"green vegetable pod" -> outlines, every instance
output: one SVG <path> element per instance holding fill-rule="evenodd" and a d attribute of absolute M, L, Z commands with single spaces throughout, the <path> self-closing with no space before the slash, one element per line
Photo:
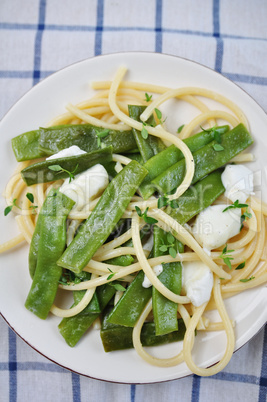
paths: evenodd
<path fill-rule="evenodd" d="M 69 346 L 74 347 L 91 326 L 100 314 L 92 310 L 91 303 L 85 309 L 73 317 L 69 317 L 63 318 L 58 326 L 60 333 L 63 337 Z M 100 311 L 104 311 L 103 310 L 115 294 L 116 290 L 114 287 L 108 285 L 104 285 L 97 288 L 95 293 L 100 307 Z M 74 303 L 75 306 L 78 303 Z M 78 300 L 75 301 L 78 302 Z"/>
<path fill-rule="evenodd" d="M 48 160 L 42 162 L 38 162 L 27 167 L 21 171 L 21 176 L 28 186 L 39 183 L 44 183 L 48 182 L 67 178 L 69 176 L 68 172 L 75 172 L 76 175 L 82 172 L 99 163 L 104 165 L 112 160 L 112 147 L 107 147 L 107 148 L 95 151 L 89 153 L 83 154 L 67 157 L 59 158 Z M 50 167 L 54 166 L 58 165 L 65 170 L 55 171 L 50 169 Z"/>
<path fill-rule="evenodd" d="M 34 130 L 32 131 L 26 132 L 18 136 L 14 137 L 11 141 L 13 151 L 17 161 L 20 162 L 22 161 L 35 159 L 39 158 L 43 156 L 43 153 L 40 151 L 39 146 L 40 131 L 38 130 Z"/>
<path fill-rule="evenodd" d="M 133 348 L 132 336 L 133 328 L 112 324 L 107 320 L 108 313 L 103 320 L 101 329 L 100 334 L 102 342 L 105 352 L 109 352 L 113 351 L 126 349 Z M 182 319 L 179 319 L 177 327 L 179 328 L 178 330 L 168 334 L 164 335 L 156 335 L 155 330 L 155 324 L 152 322 L 146 322 L 143 326 L 141 332 L 141 342 L 143 346 L 157 346 L 177 341 L 183 340 L 186 330 L 185 325 Z"/>
<path fill-rule="evenodd" d="M 155 327 L 156 335 L 163 335 L 178 330 L 177 311 L 177 304 L 163 296 L 154 286 L 152 289 L 152 305 Z M 180 262 L 173 262 L 169 263 L 163 264 L 163 270 L 158 277 L 158 278 L 168 289 L 177 294 L 181 294 L 182 284 L 182 266 Z M 168 239 L 169 234 L 160 228 L 156 226 L 154 228 L 154 257 L 165 255 L 169 253 L 170 250 L 162 251 L 162 245 L 171 245 Z M 184 246 L 177 239 L 173 238 L 173 245 L 172 246 L 176 252 L 182 253 L 184 250 Z"/>
<path fill-rule="evenodd" d="M 223 169 L 218 169 L 205 177 L 194 185 L 188 188 L 184 194 L 177 200 L 178 204 L 178 208 L 172 209 L 174 208 L 169 207 L 165 210 L 169 215 L 182 225 L 187 222 L 203 210 L 209 206 L 221 195 L 226 191 L 222 183 L 221 176 Z"/>
<path fill-rule="evenodd" d="M 57 261 L 64 250 L 66 242 L 66 220 L 69 213 L 74 204 L 72 200 L 57 190 L 52 189 L 49 193 L 38 218 L 42 220 L 38 229 L 40 231 L 38 244 L 36 267 L 31 287 L 25 303 L 26 308 L 42 319 L 46 318 L 54 301 L 58 287 L 58 282 L 62 273 L 62 268 L 57 265 Z"/>
<path fill-rule="evenodd" d="M 127 153 L 136 150 L 137 146 L 131 130 L 124 131 L 108 130 L 108 134 L 100 141 L 99 138 L 106 129 L 100 127 L 96 127 L 89 124 L 81 124 L 77 125 L 62 125 L 30 131 L 19 135 L 12 139 L 12 147 L 17 161 L 22 161 L 29 160 L 51 155 L 56 153 L 73 145 L 79 146 L 83 150 L 87 152 L 91 152 L 104 147 L 112 146 L 115 153 Z"/>
<path fill-rule="evenodd" d="M 229 162 L 234 157 L 253 143 L 252 137 L 243 124 L 239 124 L 238 126 L 221 136 L 221 143 L 219 144 L 215 140 L 193 153 L 193 156 L 195 164 L 195 171 L 192 181 L 192 185 L 208 174 Z M 185 161 L 181 160 L 169 168 L 163 173 L 151 181 L 157 190 L 164 194 L 168 194 L 177 188 L 181 183 L 185 174 Z M 216 150 L 218 145 L 220 145 L 220 150 Z"/>
<path fill-rule="evenodd" d="M 69 269 L 74 272 L 80 272 L 92 257 L 98 248 L 104 243 L 123 214 L 133 196 L 147 173 L 147 170 L 136 161 L 132 161 L 127 165 L 121 171 L 109 184 L 102 195 L 98 203 L 90 215 L 81 228 L 77 235 L 58 261 L 58 265 Z"/>
<path fill-rule="evenodd" d="M 133 128 L 132 130 L 133 134 L 140 153 L 144 162 L 147 161 L 161 150 L 165 149 L 165 145 L 163 143 L 159 138 L 149 135 L 145 138 L 143 137 L 141 132 Z M 140 122 L 140 116 L 146 108 L 145 106 L 128 105 L 129 115 L 132 119 Z M 147 124 L 154 127 L 156 123 L 154 119 L 153 115 L 148 119 Z"/>
<path fill-rule="evenodd" d="M 143 166 L 148 170 L 148 174 L 140 186 L 140 192 L 143 198 L 147 199 L 154 193 L 155 187 L 151 181 L 161 174 L 162 174 L 169 168 L 179 161 L 184 159 L 184 154 L 174 145 L 172 145 L 167 148 L 150 159 Z M 203 131 L 191 137 L 185 139 L 184 142 L 187 145 L 191 152 L 194 152 L 200 149 L 214 140 L 215 133 L 221 135 L 229 131 L 229 125 L 222 126 L 216 127 L 216 130 Z"/>
<path fill-rule="evenodd" d="M 142 285 L 144 278 L 144 272 L 141 270 L 136 276 L 135 278 L 127 288 L 127 289 L 111 311 L 107 321 L 114 324 L 130 327 L 133 327 L 144 309 L 148 301 L 152 295 L 152 287 L 144 288 Z"/>

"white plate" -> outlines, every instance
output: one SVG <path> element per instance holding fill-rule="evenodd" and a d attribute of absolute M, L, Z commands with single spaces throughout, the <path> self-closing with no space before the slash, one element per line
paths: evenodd
<path fill-rule="evenodd" d="M 123 64 L 129 68 L 127 79 L 157 84 L 170 87 L 189 86 L 197 86 L 212 89 L 228 97 L 238 104 L 248 118 L 252 133 L 256 141 L 253 150 L 257 157 L 257 161 L 251 165 L 253 170 L 258 172 L 262 185 L 257 189 L 257 193 L 267 200 L 266 169 L 267 142 L 265 134 L 267 126 L 267 116 L 253 99 L 232 82 L 215 72 L 203 66 L 181 58 L 159 54 L 147 53 L 120 53 L 92 58 L 70 66 L 52 75 L 37 85 L 18 101 L 2 120 L 0 127 L 1 145 L 0 154 L 1 166 L 0 187 L 2 191 L 16 166 L 10 143 L 11 138 L 23 132 L 46 124 L 50 119 L 64 111 L 64 105 L 69 102 L 75 103 L 92 96 L 88 83 L 92 80 L 109 80 L 113 78 L 118 67 Z M 24 304 L 31 282 L 28 272 L 27 262 L 28 246 L 24 245 L 13 251 L 0 256 L 1 266 L 0 299 L 0 311 L 4 318 L 20 337 L 40 353 L 60 365 L 83 375 L 99 379 L 123 383 L 150 383 L 180 378 L 191 373 L 185 364 L 169 368 L 152 367 L 140 359 L 134 350 L 107 353 L 103 351 L 98 331 L 92 331 L 74 348 L 69 348 L 57 330 L 60 319 L 51 317 L 44 321 L 37 318 L 25 308 Z M 226 304 L 231 318 L 236 320 L 236 350 L 243 345 L 256 334 L 265 323 L 267 315 L 267 289 L 263 286 L 227 300 Z M 194 354 L 196 362 L 204 366 L 212 365 L 222 357 L 226 342 L 225 334 L 220 332 L 198 335 Z M 12 214 L 4 218 L 1 212 L 1 242 L 11 238 L 17 231 Z M 187 117 L 183 113 L 183 104 L 171 118 L 172 102 L 166 109 L 168 127 L 185 123 Z M 178 349 L 177 343 L 155 349 L 158 356 L 162 356 L 165 352 L 170 356 L 177 353 Z M 2 212 L 6 204 L 1 199 L 0 207 Z"/>

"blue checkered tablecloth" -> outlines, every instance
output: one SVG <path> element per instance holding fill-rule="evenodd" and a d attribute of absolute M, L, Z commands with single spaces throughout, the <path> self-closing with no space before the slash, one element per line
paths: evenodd
<path fill-rule="evenodd" d="M 267 111 L 267 0 L 77 0 L 0 0 L 0 119 L 5 114 L 15 101 L 40 80 L 57 70 L 74 62 L 97 55 L 125 51 L 146 51 L 167 53 L 191 59 L 218 71 L 235 82 L 250 94 Z M 146 385 L 134 385 L 114 384 L 86 378 L 65 370 L 38 354 L 13 333 L 4 320 L 0 317 L 0 401 L 50 401 L 105 401 L 154 402 L 163 400 L 172 401 L 223 401 L 266 401 L 267 377 L 267 326 L 240 350 L 236 352 L 225 370 L 211 378 L 201 378 L 195 375 L 165 383 Z"/>

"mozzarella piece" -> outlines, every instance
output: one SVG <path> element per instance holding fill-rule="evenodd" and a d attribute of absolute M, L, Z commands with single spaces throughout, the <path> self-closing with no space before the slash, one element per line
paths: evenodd
<path fill-rule="evenodd" d="M 162 264 L 160 264 L 155 266 L 154 265 L 153 270 L 154 272 L 157 277 L 163 270 L 163 268 Z M 142 285 L 144 288 L 148 288 L 152 286 L 152 284 L 146 275 L 145 274 L 144 279 Z"/>
<path fill-rule="evenodd" d="M 222 182 L 226 190 L 224 195 L 234 203 L 237 199 L 241 203 L 245 203 L 249 195 L 253 193 L 253 173 L 250 169 L 245 166 L 241 165 L 227 165 L 224 171 L 221 176 Z"/>
<path fill-rule="evenodd" d="M 70 147 L 62 150 L 55 154 L 50 156 L 51 157 L 45 158 L 48 160 L 56 159 L 58 158 L 62 158 L 79 155 L 87 153 L 85 151 L 81 150 L 78 146 L 74 145 Z"/>
<path fill-rule="evenodd" d="M 105 168 L 100 164 L 93 165 L 94 166 L 79 174 L 70 182 L 66 178 L 59 191 L 61 192 L 70 198 L 76 203 L 75 208 L 80 210 L 90 201 L 92 200 L 102 193 L 109 183 L 108 174 Z"/>
<path fill-rule="evenodd" d="M 187 296 L 191 301 L 194 306 L 199 307 L 204 303 L 210 300 L 212 288 L 213 288 L 213 275 L 211 271 L 206 264 L 200 261 L 182 262 L 183 270 L 183 284 L 182 286 Z"/>
<path fill-rule="evenodd" d="M 145 250 L 151 252 L 151 251 L 153 247 L 154 242 L 154 238 L 153 233 L 152 233 L 143 245 L 142 247 L 144 251 Z"/>
<path fill-rule="evenodd" d="M 229 239 L 236 235 L 240 232 L 241 220 L 241 209 L 239 208 L 230 209 L 224 212 L 222 211 L 228 206 L 225 204 L 221 205 L 212 205 L 200 212 L 196 219 L 192 229 L 192 233 L 201 246 L 202 245 L 205 250 L 210 250 L 215 249 L 221 246 L 226 244 Z"/>

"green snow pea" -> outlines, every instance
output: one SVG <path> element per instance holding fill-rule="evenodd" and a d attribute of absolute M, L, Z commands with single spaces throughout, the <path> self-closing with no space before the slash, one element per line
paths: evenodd
<path fill-rule="evenodd" d="M 221 175 L 224 169 L 218 169 L 205 177 L 194 185 L 188 188 L 184 194 L 177 199 L 178 207 L 174 209 L 170 207 L 167 208 L 165 212 L 169 213 L 168 214 L 182 225 L 189 221 L 191 219 L 214 202 L 220 195 L 224 193 L 225 189 L 223 185 L 221 179 Z"/>
<path fill-rule="evenodd" d="M 165 171 L 179 161 L 185 158 L 183 154 L 175 145 L 171 145 L 171 146 L 154 156 L 145 163 L 144 166 L 148 171 L 148 175 L 146 176 L 139 189 L 141 194 L 144 199 L 148 199 L 155 191 L 155 187 L 151 181 L 161 174 L 164 174 Z M 214 140 L 215 133 L 221 135 L 229 131 L 229 125 L 222 126 L 216 127 L 216 130 L 203 131 L 191 137 L 185 139 L 184 142 L 187 145 L 191 152 L 195 152 L 209 143 Z"/>
<path fill-rule="evenodd" d="M 163 335 L 178 330 L 177 323 L 178 325 L 177 316 L 177 304 L 163 296 L 157 289 L 153 287 L 152 292 L 152 301 L 154 321 L 155 325 L 156 335 Z M 163 270 L 158 277 L 158 278 L 168 289 L 177 294 L 180 294 L 182 286 L 182 267 L 180 262 L 173 262 L 169 263 L 163 264 Z M 164 251 L 160 250 L 162 245 L 171 244 L 168 240 L 168 236 L 172 236 L 157 226 L 154 226 L 154 257 L 166 255 L 170 252 L 168 250 Z M 183 244 L 173 238 L 174 248 L 176 252 L 182 253 L 184 250 Z"/>
<path fill-rule="evenodd" d="M 81 338 L 90 327 L 99 315 L 100 314 L 90 310 L 90 303 L 87 308 L 82 311 L 76 315 L 72 317 L 63 318 L 58 327 L 61 334 L 64 338 L 66 342 L 69 346 L 74 347 Z M 101 312 L 105 308 L 115 294 L 116 290 L 115 288 L 107 284 L 101 286 L 96 289 L 96 295 L 99 305 Z"/>
<path fill-rule="evenodd" d="M 100 333 L 101 338 L 102 342 L 105 352 L 133 348 L 132 336 L 133 328 L 110 323 L 108 319 L 109 310 L 104 317 Z M 154 322 L 146 322 L 143 326 L 141 332 L 141 342 L 143 346 L 156 346 L 173 342 L 183 340 L 186 328 L 184 323 L 182 319 L 178 319 L 178 330 L 168 334 L 158 336 L 155 332 L 155 326 Z"/>
<path fill-rule="evenodd" d="M 192 185 L 211 172 L 217 169 L 227 163 L 235 156 L 253 143 L 253 139 L 243 124 L 239 124 L 238 126 L 221 136 L 221 143 L 218 145 L 216 139 L 192 154 L 193 156 L 195 164 L 195 171 L 192 181 Z M 184 177 L 185 171 L 185 161 L 184 158 L 169 168 L 163 173 L 152 180 L 152 183 L 159 192 L 167 194 L 176 189 L 181 183 Z M 215 148 L 220 145 L 220 149 Z"/>
<path fill-rule="evenodd" d="M 124 153 L 131 152 L 137 148 L 136 143 L 131 130 L 124 131 L 108 130 L 108 134 L 103 138 L 99 139 L 99 134 L 107 129 L 96 127 L 89 124 L 80 124 L 78 125 L 62 125 L 46 128 L 42 128 L 24 133 L 17 136 L 12 139 L 12 147 L 17 161 L 22 161 L 39 158 L 45 156 L 49 156 L 73 145 L 77 145 L 83 150 L 87 152 L 91 152 L 104 147 L 112 146 L 115 153 Z"/>
<path fill-rule="evenodd" d="M 104 165 L 109 163 L 112 159 L 112 147 L 107 147 L 107 148 L 94 151 L 89 153 L 66 157 L 59 158 L 48 160 L 42 162 L 38 162 L 27 167 L 21 171 L 21 176 L 28 186 L 38 183 L 44 183 L 69 177 L 68 172 L 78 174 L 82 172 L 99 163 Z M 63 171 L 65 170 L 57 171 L 51 170 L 50 167 L 56 165 L 58 165 L 69 172 Z"/>
<path fill-rule="evenodd" d="M 41 222 L 39 228 L 40 232 L 38 245 L 36 266 L 31 287 L 25 303 L 26 308 L 42 319 L 46 318 L 54 301 L 58 287 L 58 282 L 62 273 L 62 268 L 57 265 L 57 259 L 61 256 L 66 244 L 66 221 L 68 214 L 75 203 L 66 196 L 53 188 L 48 195 L 40 213 Z"/>
<path fill-rule="evenodd" d="M 12 148 L 16 158 L 18 162 L 28 160 L 39 158 L 43 156 L 43 153 L 41 153 L 39 147 L 39 143 L 40 131 L 38 130 L 34 130 L 32 131 L 26 132 L 15 137 L 11 140 Z"/>
<path fill-rule="evenodd" d="M 165 145 L 163 143 L 159 138 L 149 135 L 145 139 L 142 135 L 141 132 L 133 128 L 132 131 L 137 145 L 144 162 L 148 160 L 153 156 L 162 150 L 165 149 Z M 145 106 L 128 105 L 129 115 L 132 119 L 140 122 L 140 116 L 146 108 Z M 152 114 L 146 123 L 146 124 L 151 126 L 155 126 L 156 122 Z"/>
<path fill-rule="evenodd" d="M 123 168 L 108 185 L 96 206 L 88 218 L 85 222 L 72 242 L 59 259 L 57 263 L 61 266 L 69 269 L 74 272 L 80 272 L 92 257 L 98 248 L 104 243 L 123 214 L 133 196 L 147 172 L 137 161 L 131 161 L 128 165 Z"/>

